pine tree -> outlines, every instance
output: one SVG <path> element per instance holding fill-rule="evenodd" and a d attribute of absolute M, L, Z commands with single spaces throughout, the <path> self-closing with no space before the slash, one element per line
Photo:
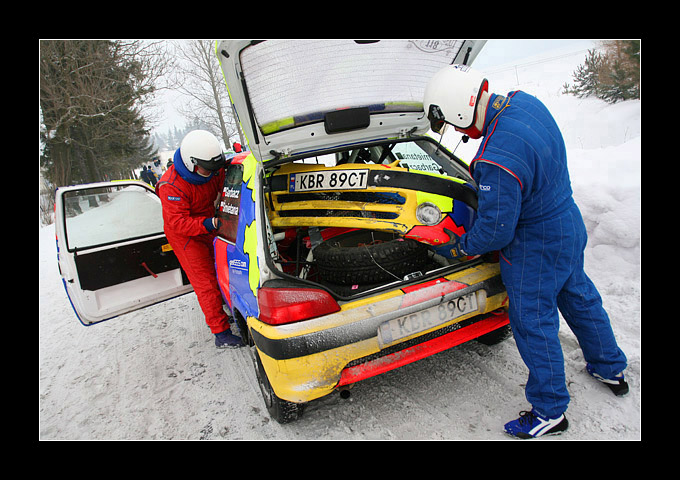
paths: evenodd
<path fill-rule="evenodd" d="M 616 40 L 603 42 L 605 48 L 607 61 L 602 67 L 600 76 L 601 86 L 601 92 L 599 98 L 611 103 L 640 97 L 640 40 Z"/>
<path fill-rule="evenodd" d="M 598 95 L 599 83 L 599 72 L 604 60 L 601 54 L 594 50 L 588 50 L 588 56 L 586 57 L 584 65 L 579 65 L 573 75 L 574 81 L 574 85 L 570 91 L 574 95 L 580 98 L 586 97 L 592 95 Z"/>
<path fill-rule="evenodd" d="M 572 94 L 581 98 L 589 96 L 594 96 L 610 103 L 614 103 L 624 100 L 640 98 L 640 40 L 616 40 L 603 42 L 604 53 L 597 53 L 593 50 L 589 50 L 584 64 L 579 66 L 573 74 L 574 86 L 563 85 L 563 94 Z"/>
<path fill-rule="evenodd" d="M 632 98 L 632 83 L 627 73 L 622 66 L 620 62 L 616 61 L 609 67 L 606 73 L 606 80 L 602 83 L 598 97 L 609 103 L 614 103 Z"/>

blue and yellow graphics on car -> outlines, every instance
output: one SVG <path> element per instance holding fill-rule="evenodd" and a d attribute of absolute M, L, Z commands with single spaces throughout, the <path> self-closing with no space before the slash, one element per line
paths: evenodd
<path fill-rule="evenodd" d="M 290 163 L 283 166 L 271 178 L 272 208 L 270 216 L 271 225 L 277 229 L 298 226 L 359 228 L 394 232 L 435 247 L 438 253 L 446 257 L 452 257 L 451 252 L 446 250 L 446 244 L 452 240 L 452 234 L 460 236 L 468 230 L 475 218 L 477 201 L 474 187 L 469 183 L 453 177 L 400 167 L 398 160 L 389 165 L 373 164 L 345 164 L 322 168 L 316 165 Z"/>

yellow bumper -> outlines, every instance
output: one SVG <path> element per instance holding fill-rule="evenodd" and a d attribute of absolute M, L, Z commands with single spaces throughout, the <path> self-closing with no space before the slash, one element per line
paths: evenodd
<path fill-rule="evenodd" d="M 446 276 L 437 282 L 432 280 L 412 287 L 394 290 L 341 305 L 341 311 L 327 316 L 286 325 L 275 326 L 267 325 L 252 317 L 248 317 L 248 325 L 265 370 L 274 391 L 279 398 L 298 403 L 307 402 L 331 393 L 337 386 L 343 371 L 350 362 L 378 353 L 381 349 L 391 347 L 471 318 L 497 310 L 503 307 L 508 297 L 500 278 L 500 269 L 498 264 L 483 263 Z M 446 302 L 472 293 L 476 296 L 477 310 L 449 320 L 439 321 L 434 326 L 402 338 L 388 345 L 379 339 L 378 330 L 385 322 L 434 308 Z"/>

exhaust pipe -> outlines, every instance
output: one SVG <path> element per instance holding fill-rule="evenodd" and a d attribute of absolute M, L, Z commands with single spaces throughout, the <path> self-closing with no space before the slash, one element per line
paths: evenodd
<path fill-rule="evenodd" d="M 350 385 L 345 385 L 339 388 L 339 393 L 341 398 L 344 399 L 349 399 L 351 395 L 351 394 L 350 390 L 353 385 L 354 384 L 348 384 Z"/>

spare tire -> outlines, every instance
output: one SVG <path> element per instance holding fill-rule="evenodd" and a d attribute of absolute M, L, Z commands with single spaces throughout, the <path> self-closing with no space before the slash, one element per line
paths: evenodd
<path fill-rule="evenodd" d="M 343 285 L 375 284 L 389 281 L 400 280 L 406 275 L 419 270 L 427 264 L 429 247 L 424 244 L 411 239 L 397 238 L 392 234 L 385 232 L 375 232 L 364 230 L 359 230 L 334 237 L 322 243 L 313 250 L 313 254 L 321 279 L 330 282 Z"/>

